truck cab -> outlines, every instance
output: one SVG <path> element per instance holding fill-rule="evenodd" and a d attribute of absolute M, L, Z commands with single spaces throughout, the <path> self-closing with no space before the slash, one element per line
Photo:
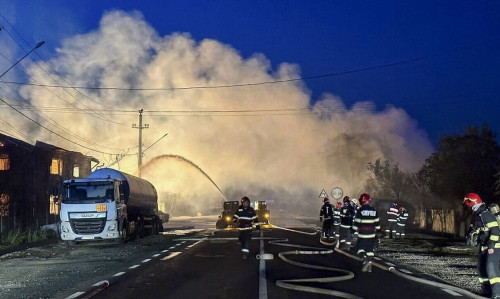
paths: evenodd
<path fill-rule="evenodd" d="M 109 179 L 88 179 L 68 180 L 63 182 L 60 218 L 61 216 L 61 239 L 70 243 L 81 241 L 107 239 L 115 239 L 120 238 L 124 215 L 126 215 L 126 209 L 121 192 L 121 181 L 117 179 Z"/>

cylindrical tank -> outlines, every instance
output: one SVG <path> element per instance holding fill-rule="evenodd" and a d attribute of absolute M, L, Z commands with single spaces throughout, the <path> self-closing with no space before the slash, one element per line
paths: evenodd
<path fill-rule="evenodd" d="M 125 202 L 127 206 L 127 212 L 130 217 L 157 215 L 157 192 L 154 186 L 148 181 L 114 169 L 108 168 L 102 168 L 91 173 L 87 178 L 90 179 L 104 179 L 108 178 L 115 179 L 120 179 L 122 183 Z"/>

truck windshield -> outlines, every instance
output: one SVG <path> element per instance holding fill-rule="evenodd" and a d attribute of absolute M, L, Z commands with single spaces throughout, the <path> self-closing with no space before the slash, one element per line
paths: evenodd
<path fill-rule="evenodd" d="M 114 193 L 113 184 L 70 184 L 64 186 L 64 191 L 62 201 L 64 203 L 91 203 L 106 202 L 110 202 L 114 200 Z"/>

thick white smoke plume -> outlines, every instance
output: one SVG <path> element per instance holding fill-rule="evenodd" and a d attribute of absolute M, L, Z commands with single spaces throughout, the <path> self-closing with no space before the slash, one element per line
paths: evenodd
<path fill-rule="evenodd" d="M 208 174 L 229 199 L 238 200 L 246 194 L 253 200 L 274 200 L 274 207 L 299 209 L 306 213 L 318 213 L 321 202 L 318 197 L 322 188 L 329 192 L 333 187 L 340 186 L 346 195 L 359 196 L 366 177 L 366 164 L 379 158 L 398 162 L 402 168 L 412 170 L 418 167 L 432 150 L 426 135 L 404 110 L 390 106 L 379 112 L 368 102 L 346 107 L 341 99 L 326 93 L 318 102 L 311 99 L 304 82 L 293 82 L 210 89 L 179 89 L 156 91 L 97 89 L 91 90 L 60 88 L 23 87 L 21 94 L 37 107 L 59 107 L 51 111 L 47 109 L 43 112 L 72 132 L 75 136 L 44 120 L 47 126 L 64 136 L 88 147 L 108 153 L 137 153 L 138 131 L 131 126 L 138 123 L 138 109 L 144 109 L 144 122 L 150 125 L 143 132 L 143 150 L 168 132 L 167 136 L 145 152 L 144 164 L 160 155 L 178 155 L 192 161 Z M 274 70 L 264 55 L 258 54 L 245 58 L 229 45 L 210 39 L 195 41 L 186 32 L 161 36 L 144 20 L 141 14 L 112 11 L 103 16 L 98 30 L 66 39 L 58 50 L 58 55 L 48 62 L 54 70 L 33 65 L 29 73 L 38 83 L 55 84 L 46 72 L 58 80 L 59 85 L 134 88 L 174 88 L 216 86 L 283 80 L 300 77 L 299 66 L 284 62 Z M 194 167 L 175 159 L 158 159 L 144 170 L 143 177 L 152 181 L 170 209 L 173 197 L 179 206 L 191 204 L 193 214 L 219 204 L 223 197 L 210 181 Z M 116 158 L 72 144 L 17 115 L 14 121 L 32 138 L 97 157 L 101 162 L 112 163 Z M 111 166 L 132 174 L 137 174 L 137 155 L 130 155 Z M 39 113 L 31 116 L 41 119 Z"/>

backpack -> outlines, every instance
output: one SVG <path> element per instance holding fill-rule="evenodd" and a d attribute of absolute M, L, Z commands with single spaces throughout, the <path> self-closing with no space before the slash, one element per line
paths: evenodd
<path fill-rule="evenodd" d="M 500 227 L 500 206 L 498 204 L 494 203 L 493 203 L 488 206 L 488 211 L 492 213 L 495 217 Z"/>

